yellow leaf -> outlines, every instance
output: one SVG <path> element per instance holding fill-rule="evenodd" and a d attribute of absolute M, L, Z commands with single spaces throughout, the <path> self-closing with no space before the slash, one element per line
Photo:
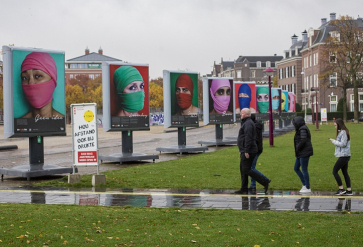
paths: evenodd
<path fill-rule="evenodd" d="M 13 227 L 15 225 L 12 224 L 9 226 Z"/>
<path fill-rule="evenodd" d="M 170 233 L 168 234 L 172 236 L 174 234 Z"/>
<path fill-rule="evenodd" d="M 61 239 L 63 239 L 63 236 L 61 236 Z"/>
<path fill-rule="evenodd" d="M 106 237 L 109 239 L 113 239 L 113 237 Z"/>
<path fill-rule="evenodd" d="M 24 235 L 19 235 L 21 236 L 15 238 L 21 239 L 24 238 Z"/>
<path fill-rule="evenodd" d="M 127 232 L 128 230 L 128 232 L 132 230 L 128 229 L 126 229 Z"/>
<path fill-rule="evenodd" d="M 240 228 L 237 228 L 237 231 L 240 231 Z"/>
<path fill-rule="evenodd" d="M 200 227 L 195 227 L 196 229 L 200 229 Z"/>
<path fill-rule="evenodd" d="M 42 234 L 37 235 L 40 237 L 42 237 Z"/>
<path fill-rule="evenodd" d="M 196 243 L 198 241 L 192 240 L 191 241 L 192 243 Z"/>
<path fill-rule="evenodd" d="M 19 228 L 22 228 L 22 226 L 19 226 Z"/>
<path fill-rule="evenodd" d="M 68 242 L 66 239 L 63 243 L 63 245 L 66 245 Z"/>
<path fill-rule="evenodd" d="M 271 241 L 274 241 L 272 238 Z"/>
<path fill-rule="evenodd" d="M 30 242 L 30 240 L 27 240 L 27 244 L 31 243 Z"/>
<path fill-rule="evenodd" d="M 260 247 L 260 245 L 254 245 L 254 247 Z"/>
<path fill-rule="evenodd" d="M 198 225 L 194 223 L 194 224 L 191 225 L 196 226 Z"/>

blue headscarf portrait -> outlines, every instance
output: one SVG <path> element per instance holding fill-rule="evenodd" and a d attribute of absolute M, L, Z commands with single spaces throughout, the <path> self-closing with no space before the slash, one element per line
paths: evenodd
<path fill-rule="evenodd" d="M 249 108 L 250 108 L 251 96 L 251 89 L 248 84 L 241 84 L 238 91 L 238 98 L 240 109 Z M 241 97 L 240 94 L 242 94 L 242 93 L 249 96 L 247 97 Z"/>
<path fill-rule="evenodd" d="M 271 88 L 272 104 L 272 109 L 276 111 L 278 110 L 280 102 L 279 96 L 279 92 L 277 88 Z M 277 96 L 277 100 L 276 97 L 274 100 L 274 96 L 275 97 Z"/>

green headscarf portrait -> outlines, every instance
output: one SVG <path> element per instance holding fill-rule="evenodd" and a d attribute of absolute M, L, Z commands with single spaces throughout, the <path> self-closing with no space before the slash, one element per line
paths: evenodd
<path fill-rule="evenodd" d="M 258 100 L 259 93 L 260 94 L 264 94 L 269 95 L 269 88 L 267 87 L 257 87 L 256 93 L 257 95 L 257 101 L 258 109 L 260 113 L 267 113 L 267 112 L 269 108 L 269 101 L 264 99 L 261 101 Z"/>
<path fill-rule="evenodd" d="M 135 81 L 144 81 L 141 75 L 137 69 L 131 66 L 122 66 L 115 70 L 113 78 L 113 82 L 120 100 L 120 106 L 123 110 L 134 113 L 143 109 L 144 105 L 145 91 L 140 91 L 129 93 L 123 93 L 124 89 L 131 83 Z"/>

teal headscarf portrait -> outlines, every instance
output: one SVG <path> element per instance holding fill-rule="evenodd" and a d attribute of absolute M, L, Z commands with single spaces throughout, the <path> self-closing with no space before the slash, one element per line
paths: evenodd
<path fill-rule="evenodd" d="M 139 111 L 143 109 L 144 105 L 145 91 L 144 93 L 143 87 L 144 83 L 141 75 L 137 69 L 131 66 L 122 66 L 115 70 L 113 77 L 113 82 L 115 86 L 117 94 L 119 97 L 119 104 L 121 109 L 128 112 L 134 113 Z M 142 82 L 142 90 L 137 91 L 132 89 L 130 91 L 128 85 L 135 82 Z M 132 88 L 132 86 L 129 87 Z"/>
<path fill-rule="evenodd" d="M 257 101 L 258 109 L 260 113 L 267 113 L 267 112 L 269 108 L 269 88 L 267 87 L 257 87 L 256 93 L 257 95 Z"/>

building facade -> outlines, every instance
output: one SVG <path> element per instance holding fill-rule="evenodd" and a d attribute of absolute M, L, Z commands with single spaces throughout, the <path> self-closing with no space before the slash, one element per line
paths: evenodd
<path fill-rule="evenodd" d="M 65 62 L 65 76 L 66 84 L 68 84 L 71 79 L 76 79 L 81 76 L 85 76 L 90 79 L 95 79 L 98 77 L 102 77 L 102 62 L 106 61 L 111 62 L 122 62 L 122 60 L 103 55 L 103 50 L 100 48 L 97 53 L 94 52 L 90 53 L 88 48 L 85 49 L 85 55 L 70 59 Z"/>
<path fill-rule="evenodd" d="M 223 57 L 220 64 L 214 63 L 212 72 L 210 76 L 217 77 L 232 77 L 236 81 L 254 81 L 258 84 L 264 84 L 268 83 L 268 79 L 265 74 L 264 69 L 271 68 L 275 70 L 275 76 L 277 72 L 276 69 L 276 63 L 284 57 L 275 55 L 273 56 L 239 56 L 236 60 L 232 61 L 223 61 Z"/>

